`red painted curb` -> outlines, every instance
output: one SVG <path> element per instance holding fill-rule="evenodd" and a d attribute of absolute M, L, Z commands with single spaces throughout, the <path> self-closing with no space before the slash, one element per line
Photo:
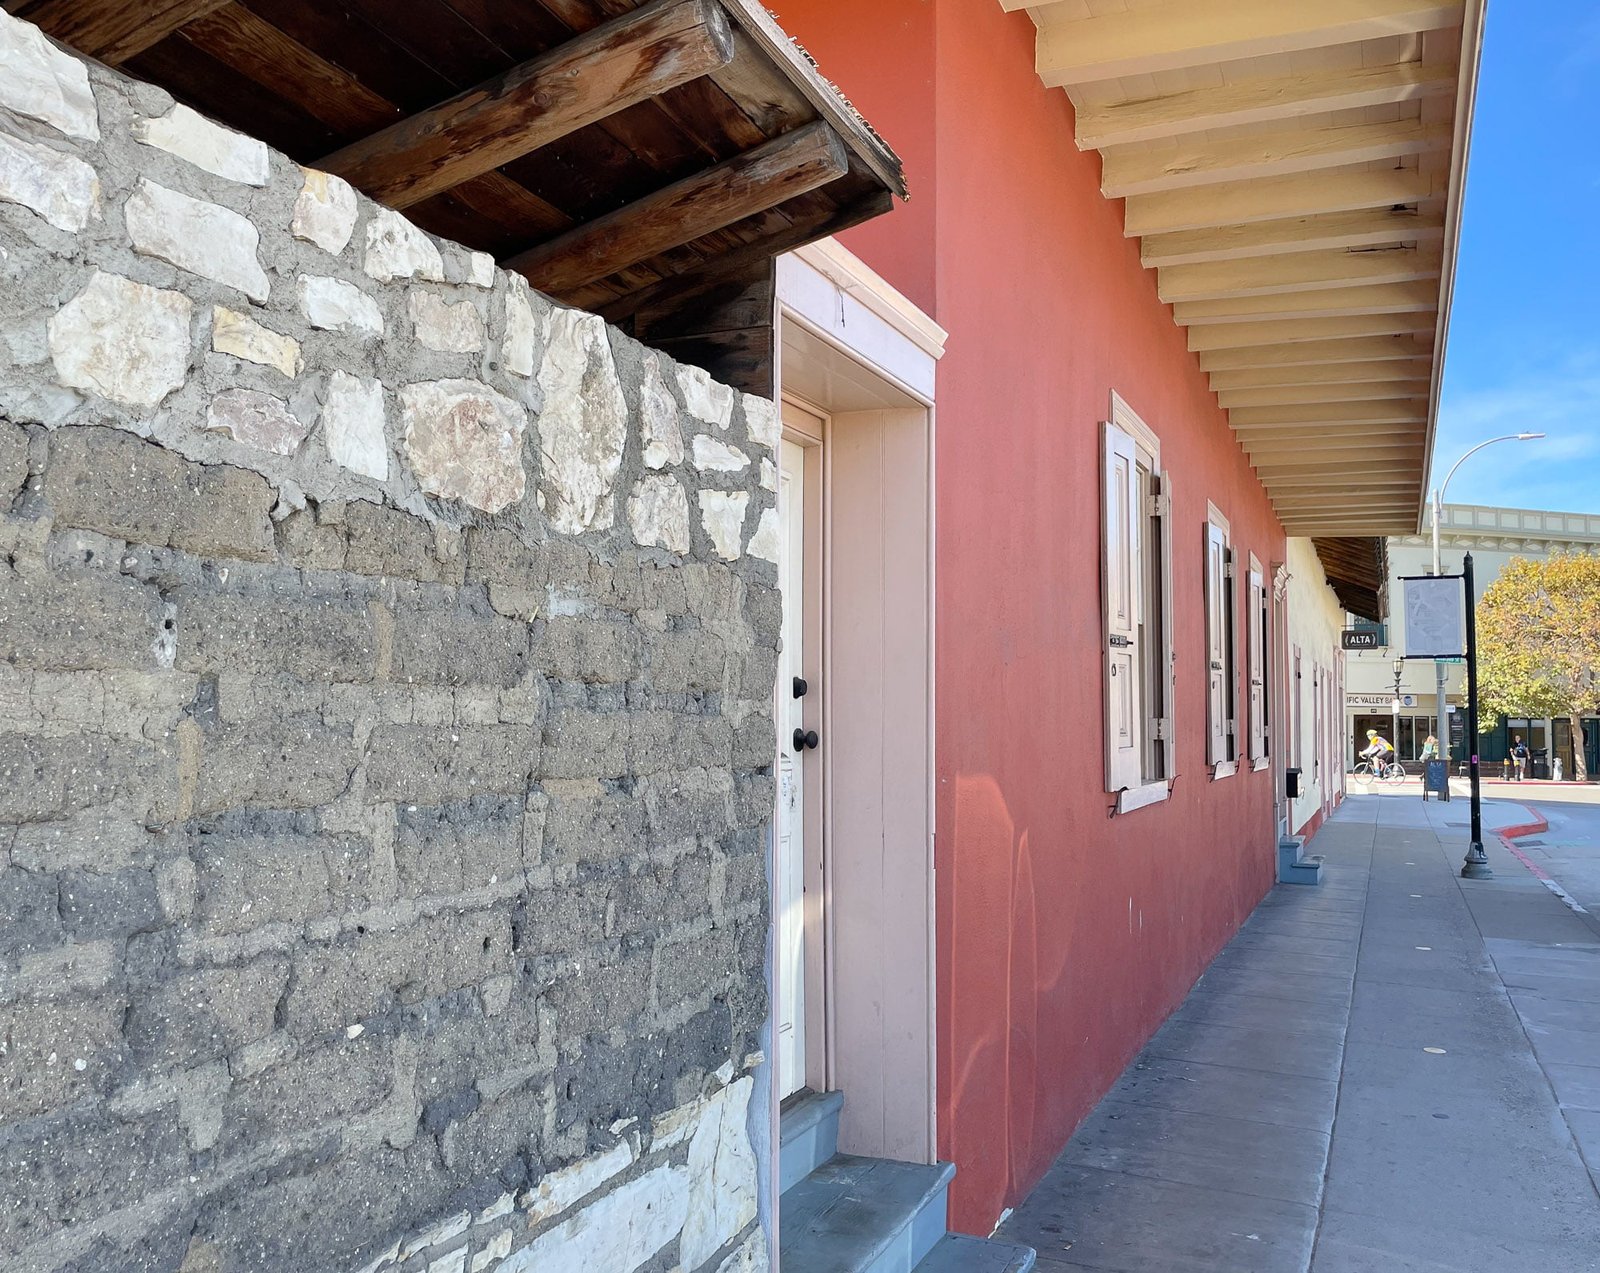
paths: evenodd
<path fill-rule="evenodd" d="M 1551 877 L 1512 843 L 1514 839 L 1529 835 L 1542 833 L 1550 829 L 1547 820 L 1535 810 L 1525 804 L 1521 805 L 1535 821 L 1525 824 L 1519 824 L 1496 831 L 1496 834 L 1507 851 L 1517 858 L 1535 877 L 1547 883 L 1551 881 Z"/>

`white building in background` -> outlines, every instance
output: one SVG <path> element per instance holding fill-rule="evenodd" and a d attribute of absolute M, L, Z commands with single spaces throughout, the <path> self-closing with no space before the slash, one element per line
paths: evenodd
<path fill-rule="evenodd" d="M 1389 620 L 1381 626 L 1378 648 L 1347 651 L 1344 702 L 1345 759 L 1349 764 L 1366 744 L 1366 730 L 1376 727 L 1395 744 L 1403 760 L 1415 760 L 1429 732 L 1438 733 L 1434 663 L 1400 661 L 1405 636 L 1399 579 L 1432 573 L 1431 535 L 1425 534 L 1387 539 Z M 1441 570 L 1446 574 L 1460 573 L 1465 552 L 1473 554 L 1478 597 L 1513 558 L 1540 558 L 1567 551 L 1600 552 L 1600 516 L 1467 505 L 1446 504 L 1441 523 Z M 1479 745 L 1483 765 L 1496 765 L 1506 756 L 1510 735 L 1521 733 L 1535 753 L 1561 758 L 1565 774 L 1572 773 L 1574 748 L 1569 723 L 1564 720 L 1501 720 Z M 1465 667 L 1458 663 L 1446 667 L 1447 704 L 1465 711 Z M 1590 773 L 1600 769 L 1600 720 L 1585 721 L 1586 746 Z M 1347 627 L 1369 629 L 1376 626 L 1350 617 Z M 1397 726 L 1391 704 L 1398 693 L 1401 707 Z"/>
<path fill-rule="evenodd" d="M 1344 785 L 1342 700 L 1345 661 L 1340 652 L 1341 632 L 1348 618 L 1327 578 L 1311 540 L 1290 537 L 1286 549 L 1287 670 L 1286 685 L 1287 767 L 1300 770 L 1299 797 L 1288 802 L 1289 834 L 1310 836 L 1343 796 Z"/>

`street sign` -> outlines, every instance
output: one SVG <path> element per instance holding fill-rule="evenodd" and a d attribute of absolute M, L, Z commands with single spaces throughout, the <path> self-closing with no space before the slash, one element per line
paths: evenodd
<path fill-rule="evenodd" d="M 1404 657 L 1408 659 L 1437 659 L 1463 656 L 1466 652 L 1465 610 L 1463 603 L 1463 579 L 1458 576 L 1402 577 L 1404 597 L 1405 631 Z"/>
<path fill-rule="evenodd" d="M 1351 629 L 1341 632 L 1342 648 L 1346 650 L 1374 650 L 1382 648 L 1382 635 L 1378 629 Z"/>

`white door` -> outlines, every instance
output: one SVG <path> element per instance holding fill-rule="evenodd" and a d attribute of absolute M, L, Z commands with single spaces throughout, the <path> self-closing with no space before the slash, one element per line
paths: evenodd
<path fill-rule="evenodd" d="M 779 586 L 783 596 L 782 648 L 777 687 L 778 760 L 777 765 L 778 805 L 776 833 L 777 951 L 775 1029 L 780 1100 L 801 1088 L 805 1082 L 805 848 L 803 756 L 793 743 L 796 730 L 803 730 L 803 699 L 795 696 L 795 679 L 802 677 L 805 581 L 805 455 L 802 447 L 786 439 L 781 444 L 779 504 L 782 533 Z"/>

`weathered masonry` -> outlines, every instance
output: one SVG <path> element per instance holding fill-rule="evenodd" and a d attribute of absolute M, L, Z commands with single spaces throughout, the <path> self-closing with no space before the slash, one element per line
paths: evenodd
<path fill-rule="evenodd" d="M 62 50 L 25 21 L 0 17 L 0 1268 L 202 1273 L 764 1269 L 751 1098 L 766 1006 L 766 829 L 773 803 L 777 410 L 531 289 L 522 278 L 136 81 Z"/>

